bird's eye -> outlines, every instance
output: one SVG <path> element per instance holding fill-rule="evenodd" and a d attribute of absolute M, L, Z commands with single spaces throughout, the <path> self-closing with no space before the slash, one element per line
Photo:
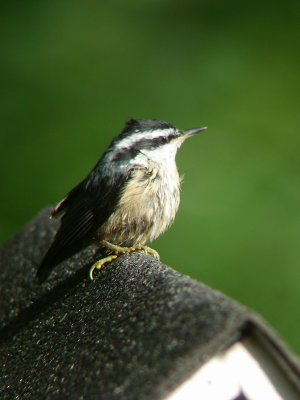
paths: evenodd
<path fill-rule="evenodd" d="M 160 136 L 157 140 L 157 144 L 161 145 L 167 143 L 169 141 L 168 138 L 169 137 L 164 136 Z"/>

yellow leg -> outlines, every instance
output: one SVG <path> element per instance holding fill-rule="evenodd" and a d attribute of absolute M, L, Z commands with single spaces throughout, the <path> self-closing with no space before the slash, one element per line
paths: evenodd
<path fill-rule="evenodd" d="M 102 259 L 101 259 L 94 263 L 90 270 L 89 275 L 91 280 L 93 280 L 93 271 L 96 269 L 101 269 L 103 265 L 109 262 L 118 257 L 118 255 L 113 255 L 106 257 Z"/>
<path fill-rule="evenodd" d="M 141 251 L 151 255 L 154 258 L 158 260 L 160 259 L 158 252 L 151 248 L 147 246 L 141 245 L 137 245 L 130 247 L 124 247 L 113 244 L 104 240 L 103 239 L 102 244 L 110 250 L 119 255 L 122 254 L 126 253 L 130 253 L 138 251 Z"/>
<path fill-rule="evenodd" d="M 130 253 L 138 251 L 141 251 L 145 253 L 149 254 L 154 258 L 158 260 L 160 259 L 158 252 L 157 252 L 153 249 L 147 246 L 139 245 L 134 246 L 130 247 L 124 247 L 113 244 L 104 240 L 101 243 L 108 249 L 113 252 L 116 254 L 114 254 L 99 260 L 91 267 L 89 275 L 91 280 L 93 280 L 93 273 L 95 269 L 100 269 L 104 266 L 103 265 L 115 259 L 121 255 L 126 253 Z"/>

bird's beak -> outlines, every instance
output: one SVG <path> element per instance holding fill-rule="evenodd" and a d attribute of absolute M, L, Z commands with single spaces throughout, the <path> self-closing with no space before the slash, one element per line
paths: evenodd
<path fill-rule="evenodd" d="M 181 135 L 171 141 L 174 143 L 178 142 L 180 145 L 188 138 L 207 129 L 207 127 L 199 127 L 201 128 L 196 128 L 188 130 L 180 130 L 179 133 Z"/>
<path fill-rule="evenodd" d="M 207 127 L 199 127 L 201 128 L 196 128 L 188 130 L 181 130 L 182 134 L 181 138 L 185 140 L 187 138 L 195 135 L 196 134 L 201 132 L 207 129 Z"/>

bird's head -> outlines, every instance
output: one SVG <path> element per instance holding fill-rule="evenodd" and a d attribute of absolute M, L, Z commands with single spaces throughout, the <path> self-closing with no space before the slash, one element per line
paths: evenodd
<path fill-rule="evenodd" d="M 178 149 L 186 139 L 206 129 L 206 127 L 202 127 L 188 130 L 180 130 L 170 123 L 159 120 L 152 120 L 130 119 L 126 124 L 123 130 L 118 136 L 114 138 L 108 150 L 111 151 L 112 161 L 128 161 L 133 160 L 141 154 L 152 160 L 161 161 L 164 159 L 174 159 Z"/>

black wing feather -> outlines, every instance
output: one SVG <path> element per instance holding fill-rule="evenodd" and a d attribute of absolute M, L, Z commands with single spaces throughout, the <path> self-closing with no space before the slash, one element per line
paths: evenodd
<path fill-rule="evenodd" d="M 94 219 L 94 212 L 89 208 L 87 203 L 78 202 L 78 204 L 74 198 L 74 202 L 69 205 L 61 219 L 61 225 L 55 236 L 55 237 L 51 246 L 47 252 L 38 269 L 37 276 L 40 282 L 44 281 L 51 272 L 52 268 L 67 258 L 78 252 L 88 245 L 92 239 L 95 232 Z"/>
<path fill-rule="evenodd" d="M 80 251 L 91 243 L 96 235 L 97 230 L 106 220 L 112 212 L 119 198 L 111 194 L 103 196 L 98 191 L 83 191 L 78 186 L 76 194 L 73 189 L 70 199 L 66 197 L 63 209 L 64 213 L 61 218 L 61 224 L 49 249 L 43 259 L 37 271 L 37 278 L 42 283 L 49 275 L 52 269 L 58 264 Z M 59 213 L 63 212 L 60 208 Z"/>
<path fill-rule="evenodd" d="M 56 265 L 80 251 L 91 243 L 100 227 L 109 217 L 115 208 L 122 192 L 122 187 L 130 177 L 130 171 L 132 166 L 124 164 L 120 167 L 111 165 L 104 157 L 110 157 L 109 152 L 106 152 L 90 173 L 87 178 L 74 188 L 58 205 L 53 211 L 52 215 L 55 217 L 61 215 L 61 225 L 57 232 L 51 245 L 40 265 L 37 272 L 37 277 L 41 283 L 45 280 Z"/>

